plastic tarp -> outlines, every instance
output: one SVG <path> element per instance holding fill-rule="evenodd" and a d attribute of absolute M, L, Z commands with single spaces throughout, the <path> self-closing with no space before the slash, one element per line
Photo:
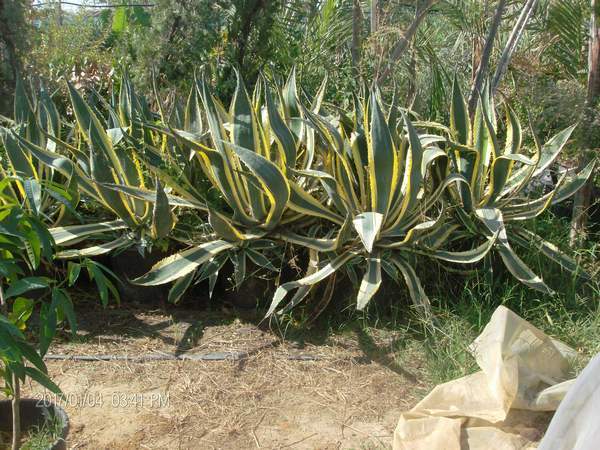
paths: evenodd
<path fill-rule="evenodd" d="M 572 361 L 576 355 L 575 351 L 559 341 L 553 339 L 505 307 L 499 306 L 483 331 L 469 347 L 481 371 L 437 386 L 411 410 L 402 414 L 394 434 L 393 450 L 481 450 L 485 449 L 508 450 L 535 448 L 549 417 L 547 412 L 556 410 L 574 380 L 568 380 L 572 375 Z M 564 447 L 546 447 L 555 450 Z"/>
<path fill-rule="evenodd" d="M 569 390 L 554 416 L 542 441 L 537 450 L 594 450 L 600 448 L 600 355 L 596 355 L 586 367 Z"/>

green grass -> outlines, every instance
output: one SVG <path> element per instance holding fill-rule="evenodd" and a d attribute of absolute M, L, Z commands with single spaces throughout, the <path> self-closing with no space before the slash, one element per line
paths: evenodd
<path fill-rule="evenodd" d="M 391 354 L 400 365 L 416 355 L 423 359 L 428 380 L 435 384 L 444 382 L 477 371 L 477 365 L 467 349 L 469 345 L 485 326 L 498 306 L 504 305 L 549 335 L 564 342 L 577 350 L 581 356 L 576 363 L 578 368 L 582 368 L 594 354 L 600 351 L 600 285 L 596 280 L 586 284 L 580 279 L 538 253 L 535 248 L 526 249 L 514 246 L 517 253 L 555 291 L 555 295 L 545 295 L 521 285 L 506 271 L 500 261 L 494 261 L 494 271 L 481 271 L 469 276 L 452 273 L 429 266 L 427 274 L 422 267 L 420 274 L 432 303 L 436 320 L 434 325 L 424 323 L 412 310 L 405 287 L 394 285 L 382 288 L 382 294 L 375 298 L 364 313 L 354 311 L 352 294 L 349 289 L 347 302 L 337 300 L 315 321 L 311 322 L 311 304 L 298 308 L 289 316 L 278 324 L 280 332 L 289 338 L 321 342 L 334 333 L 357 333 L 365 346 L 365 351 L 380 353 L 385 350 L 388 360 Z M 575 252 L 569 250 L 568 241 L 569 221 L 547 213 L 526 225 L 544 238 L 577 257 L 583 267 L 596 279 L 600 270 L 598 259 L 600 248 L 593 236 Z M 391 349 L 368 349 L 367 336 L 386 330 L 402 336 L 402 343 Z"/>
<path fill-rule="evenodd" d="M 33 427 L 27 431 L 23 437 L 21 450 L 47 450 L 57 439 L 60 436 L 62 425 L 56 416 L 47 417 L 47 418 L 43 425 Z"/>

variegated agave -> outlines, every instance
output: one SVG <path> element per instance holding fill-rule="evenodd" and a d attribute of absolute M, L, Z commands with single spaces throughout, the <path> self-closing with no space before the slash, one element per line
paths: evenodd
<path fill-rule="evenodd" d="M 6 180 L 1 193 L 6 200 L 21 204 L 32 214 L 41 218 L 44 222 L 55 225 L 60 223 L 67 211 L 77 217 L 75 209 L 79 199 L 77 189 L 58 173 L 35 159 L 19 145 L 19 139 L 25 139 L 50 152 L 56 152 L 56 144 L 52 138 L 60 136 L 62 125 L 60 116 L 49 94 L 42 87 L 35 98 L 30 98 L 21 79 L 18 78 L 15 91 L 14 118 L 6 127 L 0 127 L 0 143 L 3 148 L 6 158 L 0 166 L 0 179 Z"/>
<path fill-rule="evenodd" d="M 487 89 L 480 97 L 473 119 L 469 119 L 464 98 L 455 79 L 453 91 L 447 147 L 453 163 L 453 169 L 466 180 L 450 190 L 452 202 L 459 205 L 453 211 L 454 225 L 450 225 L 452 231 L 460 233 L 460 239 L 467 240 L 481 236 L 494 246 L 485 245 L 473 250 L 473 260 L 483 259 L 491 249 L 498 253 L 509 271 L 516 279 L 531 288 L 547 293 L 553 292 L 515 253 L 509 242 L 526 247 L 534 244 L 546 256 L 573 272 L 578 271 L 578 264 L 552 244 L 520 225 L 522 221 L 536 217 L 545 211 L 550 205 L 560 202 L 574 194 L 592 174 L 594 166 L 593 162 L 577 175 L 569 176 L 566 172 L 551 191 L 536 198 L 527 193 L 527 188 L 531 180 L 540 175 L 551 166 L 570 137 L 575 126 L 563 130 L 541 145 L 534 133 L 535 145 L 533 154 L 527 154 L 522 146 L 522 127 L 513 109 L 505 102 L 505 138 L 501 139 L 493 100 Z M 580 275 L 586 277 L 586 273 L 579 271 Z M 453 240 L 449 229 L 449 239 Z"/>
<path fill-rule="evenodd" d="M 134 281 L 138 284 L 148 286 L 158 285 L 177 280 L 171 291 L 172 299 L 178 298 L 193 281 L 209 278 L 212 286 L 220 269 L 229 257 L 234 263 L 238 284 L 245 277 L 246 257 L 257 265 L 276 271 L 275 265 L 265 256 L 265 252 L 281 257 L 285 243 L 300 243 L 311 248 L 331 248 L 329 240 L 295 234 L 295 230 L 308 228 L 317 220 L 322 219 L 341 225 L 345 220 L 308 192 L 319 182 L 303 179 L 302 172 L 310 166 L 314 146 L 298 105 L 293 73 L 285 87 L 277 92 L 278 102 L 273 99 L 271 91 L 266 82 L 258 83 L 251 99 L 239 74 L 236 91 L 228 111 L 211 93 L 206 82 L 196 82 L 189 97 L 183 122 L 188 129 L 169 128 L 161 130 L 168 139 L 176 142 L 180 151 L 194 159 L 218 196 L 216 201 L 201 195 L 188 181 L 183 171 L 168 181 L 176 193 L 194 204 L 181 204 L 207 213 L 212 233 L 181 240 L 191 247 L 160 262 L 147 273 Z"/>
<path fill-rule="evenodd" d="M 307 276 L 299 280 L 283 284 L 276 291 L 268 315 L 276 311 L 282 301 L 292 289 L 299 289 L 284 311 L 300 302 L 314 285 L 341 269 L 357 263 L 365 268 L 357 297 L 357 308 L 362 310 L 380 287 L 382 280 L 382 268 L 397 281 L 401 272 L 408 286 L 410 295 L 415 304 L 427 310 L 430 303 L 411 263 L 422 242 L 438 233 L 443 224 L 443 208 L 439 201 L 444 190 L 450 184 L 459 181 L 459 177 L 451 175 L 443 179 L 428 177 L 431 167 L 440 159 L 447 159 L 445 152 L 434 144 L 445 139 L 432 135 L 420 135 L 407 115 L 392 107 L 386 118 L 375 89 L 366 104 L 356 100 L 352 124 L 334 126 L 332 121 L 318 114 L 306 111 L 307 116 L 324 143 L 326 150 L 321 152 L 320 170 L 302 171 L 301 175 L 320 179 L 335 209 L 347 220 L 340 233 L 342 247 L 326 249 L 314 252 Z M 325 263 L 319 265 L 319 254 L 325 254 Z"/>
<path fill-rule="evenodd" d="M 99 244 L 81 249 L 69 249 L 57 253 L 58 258 L 73 258 L 87 256 L 95 256 L 138 243 L 143 245 L 148 239 L 161 239 L 168 235 L 175 223 L 167 195 L 157 179 L 154 190 L 146 190 L 147 181 L 137 157 L 146 152 L 146 141 L 153 138 L 141 133 L 134 120 L 149 119 L 150 114 L 133 91 L 128 81 L 125 77 L 122 81 L 117 109 L 105 102 L 104 106 L 108 114 L 107 120 L 69 84 L 71 104 L 76 122 L 68 143 L 57 134 L 48 136 L 56 148 L 60 148 L 64 154 L 43 147 L 31 140 L 12 133 L 25 154 L 32 155 L 43 164 L 62 175 L 74 186 L 116 216 L 117 220 L 88 224 L 57 227 L 50 230 L 58 246 L 71 246 L 88 239 L 101 239 Z M 136 189 L 139 195 L 134 198 L 116 190 L 115 185 Z M 112 240 L 103 239 L 105 235 L 113 235 Z M 114 239 L 115 232 L 122 233 Z"/>

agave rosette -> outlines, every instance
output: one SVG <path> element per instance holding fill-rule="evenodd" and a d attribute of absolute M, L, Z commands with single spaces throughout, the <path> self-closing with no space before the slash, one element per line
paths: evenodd
<path fill-rule="evenodd" d="M 535 145 L 533 154 L 526 153 L 522 146 L 522 127 L 513 109 L 505 102 L 505 138 L 501 139 L 493 100 L 487 88 L 481 96 L 472 121 L 469 117 L 464 98 L 456 81 L 453 88 L 448 148 L 456 172 L 467 180 L 451 190 L 454 203 L 459 205 L 454 211 L 455 222 L 463 226 L 469 236 L 481 236 L 494 241 L 493 249 L 498 253 L 509 271 L 516 279 L 531 288 L 547 293 L 553 292 L 518 256 L 510 245 L 510 241 L 526 247 L 534 242 L 543 254 L 570 270 L 575 271 L 578 266 L 574 261 L 552 244 L 518 224 L 523 221 L 537 217 L 554 204 L 561 202 L 575 193 L 591 176 L 594 166 L 593 162 L 577 174 L 564 173 L 551 191 L 535 198 L 528 189 L 531 180 L 539 176 L 552 165 L 569 139 L 575 127 L 570 127 L 560 132 L 541 145 L 534 133 Z M 488 254 L 482 250 L 479 254 L 479 260 Z"/>
<path fill-rule="evenodd" d="M 212 94 L 204 81 L 195 84 L 188 100 L 183 122 L 187 129 L 168 128 L 161 131 L 169 138 L 176 141 L 185 155 L 188 151 L 218 196 L 210 200 L 200 195 L 183 172 L 169 179 L 174 191 L 183 197 L 189 195 L 208 212 L 208 220 L 212 233 L 201 237 L 200 241 L 188 240 L 191 247 L 159 262 L 147 273 L 134 281 L 140 285 L 153 286 L 177 280 L 171 292 L 182 293 L 194 280 L 211 279 L 213 285 L 219 270 L 228 259 L 232 260 L 236 269 L 236 282 L 241 282 L 246 274 L 246 260 L 250 258 L 257 266 L 278 270 L 265 254 L 282 256 L 284 243 L 300 244 L 309 248 L 335 250 L 336 240 L 295 233 L 299 229 L 304 229 L 319 219 L 325 219 L 335 224 L 344 224 L 344 218 L 309 193 L 308 188 L 318 183 L 306 181 L 299 173 L 306 169 L 311 159 L 308 155 L 313 146 L 305 146 L 306 127 L 300 117 L 293 117 L 297 97 L 293 73 L 285 87 L 278 91 L 275 99 L 266 81 L 257 85 L 251 99 L 239 74 L 236 91 L 228 111 Z M 193 105 L 198 99 L 203 108 Z M 197 110 L 196 120 L 189 120 Z M 174 178 L 185 181 L 179 184 Z"/>
<path fill-rule="evenodd" d="M 58 246 L 71 246 L 92 238 L 100 239 L 101 243 L 81 249 L 67 249 L 56 254 L 61 258 L 73 258 L 85 256 L 95 256 L 138 243 L 144 243 L 148 239 L 158 239 L 166 237 L 174 226 L 175 218 L 171 211 L 170 201 L 177 203 L 177 199 L 170 199 L 157 179 L 153 190 L 146 188 L 147 180 L 136 155 L 145 151 L 144 136 L 135 136 L 136 131 L 129 118 L 139 113 L 140 104 L 124 79 L 121 84 L 120 102 L 117 111 L 107 103 L 108 119 L 104 120 L 93 106 L 86 101 L 72 85 L 67 85 L 76 122 L 74 129 L 75 137 L 69 142 L 62 141 L 60 136 L 49 136 L 55 145 L 65 151 L 67 155 L 44 148 L 31 140 L 13 134 L 25 154 L 31 155 L 43 164 L 64 176 L 70 183 L 117 217 L 117 219 L 103 222 L 51 228 L 51 232 Z M 135 189 L 139 196 L 129 196 L 115 189 L 115 185 Z M 137 105 L 133 113 L 128 105 Z M 112 240 L 106 240 L 105 235 L 113 236 Z M 114 238 L 115 231 L 119 236 Z"/>
<path fill-rule="evenodd" d="M 382 268 L 396 280 L 402 275 L 407 284 L 413 302 L 427 311 L 429 302 L 411 261 L 421 247 L 421 241 L 438 233 L 445 222 L 440 200 L 445 188 L 450 184 L 461 181 L 461 177 L 452 175 L 429 183 L 426 179 L 436 163 L 445 164 L 446 153 L 436 145 L 443 137 L 424 134 L 420 135 L 407 115 L 392 107 L 386 118 L 376 90 L 372 91 L 368 104 L 355 101 L 354 121 L 351 127 L 341 124 L 337 127 L 329 120 L 313 112 L 304 112 L 329 151 L 323 151 L 320 170 L 303 170 L 300 175 L 319 179 L 329 196 L 329 200 L 341 216 L 347 217 L 347 223 L 342 226 L 338 240 L 343 246 L 330 254 L 324 249 L 314 254 L 307 277 L 283 284 L 276 291 L 268 314 L 275 312 L 289 291 L 299 289 L 284 310 L 300 302 L 315 284 L 321 282 L 342 268 L 347 268 L 357 262 L 365 268 L 357 297 L 357 309 L 363 309 L 382 284 Z M 325 263 L 318 264 L 319 253 L 326 254 Z"/>

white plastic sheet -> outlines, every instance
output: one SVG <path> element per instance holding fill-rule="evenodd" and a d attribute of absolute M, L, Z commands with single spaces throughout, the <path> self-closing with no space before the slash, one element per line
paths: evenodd
<path fill-rule="evenodd" d="M 600 355 L 596 355 L 577 378 L 558 408 L 538 449 L 543 450 L 594 450 L 600 448 Z"/>
<path fill-rule="evenodd" d="M 572 374 L 572 361 L 576 354 L 573 349 L 551 338 L 505 307 L 501 306 L 494 312 L 489 323 L 469 348 L 482 371 L 438 386 L 410 411 L 402 414 L 394 434 L 394 450 L 481 450 L 486 449 L 509 450 L 535 448 L 534 442 L 540 439 L 540 423 L 544 423 L 548 415 L 544 412 L 556 410 L 574 380 L 566 381 Z"/>

